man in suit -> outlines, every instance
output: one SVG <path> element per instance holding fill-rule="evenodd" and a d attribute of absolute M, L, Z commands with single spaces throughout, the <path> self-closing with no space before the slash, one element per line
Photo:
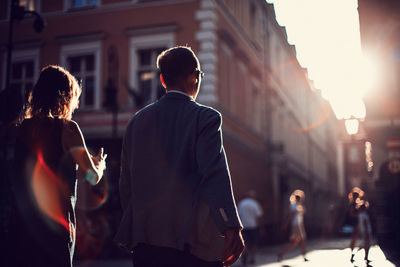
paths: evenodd
<path fill-rule="evenodd" d="M 134 267 L 156 266 L 230 266 L 239 258 L 244 248 L 244 244 L 241 233 L 242 225 L 239 218 L 232 191 L 231 180 L 223 146 L 221 129 L 222 119 L 219 112 L 209 107 L 198 104 L 195 100 L 198 94 L 203 73 L 196 55 L 189 47 L 175 47 L 164 51 L 157 57 L 157 66 L 161 72 L 160 79 L 167 92 L 161 99 L 137 112 L 128 124 L 123 142 L 121 160 L 120 193 L 123 215 L 115 241 L 131 251 Z"/>

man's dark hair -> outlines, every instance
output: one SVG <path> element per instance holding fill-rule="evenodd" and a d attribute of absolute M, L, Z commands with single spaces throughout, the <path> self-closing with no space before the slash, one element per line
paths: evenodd
<path fill-rule="evenodd" d="M 157 58 L 157 67 L 159 68 L 164 80 L 165 84 L 168 86 L 174 86 L 179 85 L 179 83 L 194 71 L 199 66 L 199 62 L 196 56 L 190 47 L 182 46 L 178 46 L 166 50 L 161 53 Z"/>

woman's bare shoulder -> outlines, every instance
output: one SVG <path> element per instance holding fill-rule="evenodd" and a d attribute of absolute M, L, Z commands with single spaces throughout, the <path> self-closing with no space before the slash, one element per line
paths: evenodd
<path fill-rule="evenodd" d="M 71 134 L 79 135 L 83 134 L 81 132 L 81 130 L 77 122 L 73 120 L 63 120 L 63 128 L 64 132 Z"/>
<path fill-rule="evenodd" d="M 83 145 L 83 137 L 79 126 L 76 121 L 70 120 L 63 120 L 63 142 L 65 147 L 68 148 L 73 147 L 71 146 Z"/>

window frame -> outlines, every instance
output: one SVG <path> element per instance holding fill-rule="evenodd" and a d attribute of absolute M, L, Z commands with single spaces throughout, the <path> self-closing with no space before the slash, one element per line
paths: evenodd
<path fill-rule="evenodd" d="M 6 16 L 2 19 L 0 19 L 0 22 L 8 22 L 10 18 L 10 12 L 12 0 L 8 0 L 7 5 Z M 32 11 L 35 11 L 39 13 L 41 12 L 41 0 L 33 0 L 35 1 L 34 6 L 34 10 Z"/>
<path fill-rule="evenodd" d="M 231 49 L 225 43 L 221 43 L 221 59 L 220 68 L 227 68 L 220 74 L 219 78 L 221 82 L 219 90 L 221 90 L 221 97 L 224 98 L 219 101 L 222 103 L 227 103 L 225 108 L 229 109 L 231 113 L 235 113 L 235 100 L 234 98 L 236 93 L 235 88 L 235 83 L 233 79 L 234 75 L 232 74 L 233 72 L 234 64 L 229 64 L 229 59 L 232 59 L 232 55 L 233 53 Z"/>
<path fill-rule="evenodd" d="M 34 6 L 33 10 L 27 9 L 25 10 L 40 12 L 41 10 L 41 0 L 27 0 L 30 1 L 34 1 L 33 6 Z M 25 6 L 24 6 L 25 8 L 27 7 Z M 11 1 L 10 2 L 11 4 Z"/>
<path fill-rule="evenodd" d="M 256 131 L 257 132 L 262 134 L 263 132 L 263 124 L 262 115 L 264 114 L 263 109 L 263 105 L 262 100 L 264 99 L 261 95 L 262 92 L 261 87 L 261 82 L 257 79 L 253 77 L 252 76 L 250 86 L 252 102 L 252 106 L 254 110 L 250 112 L 248 119 L 253 120 L 253 124 Z M 254 95 L 254 92 L 256 92 L 256 95 Z"/>
<path fill-rule="evenodd" d="M 129 82 L 130 88 L 133 88 L 137 93 L 139 89 L 139 82 L 136 74 L 138 70 L 139 60 L 137 56 L 137 51 L 143 49 L 154 49 L 162 47 L 166 47 L 169 48 L 174 46 L 175 39 L 173 31 L 168 33 L 163 33 L 151 35 L 135 36 L 130 37 L 129 50 Z M 131 107 L 135 107 L 135 104 L 132 98 L 129 99 L 129 104 Z"/>
<path fill-rule="evenodd" d="M 101 48 L 102 46 L 100 41 L 93 41 L 95 42 L 80 43 L 68 44 L 61 46 L 60 60 L 61 66 L 68 70 L 67 65 L 67 58 L 73 56 L 82 56 L 90 54 L 93 54 L 95 63 L 94 64 L 94 103 L 93 107 L 86 107 L 81 103 L 79 110 L 100 110 L 101 108 L 101 81 Z M 84 93 L 84 87 L 81 92 Z"/>
<path fill-rule="evenodd" d="M 39 67 L 40 49 L 38 48 L 35 48 L 31 49 L 17 49 L 13 51 L 11 61 L 11 68 L 13 63 L 17 63 L 26 61 L 31 60 L 34 62 L 33 71 L 33 85 L 35 84 L 38 78 L 39 72 Z M 2 85 L 3 83 L 3 88 L 5 88 L 6 84 L 5 85 L 6 77 L 7 58 L 5 55 L 4 59 L 3 70 L 3 80 Z M 12 68 L 10 71 L 10 75 L 12 74 Z M 11 83 L 12 76 L 11 78 L 10 76 L 10 83 Z"/>
<path fill-rule="evenodd" d="M 94 5 L 85 5 L 81 7 L 73 7 L 72 4 L 72 0 L 64 0 L 64 11 L 75 10 L 85 9 L 89 8 L 93 8 L 101 6 L 101 0 L 96 0 L 96 4 Z M 88 1 L 86 0 L 85 0 L 83 1 Z"/>
<path fill-rule="evenodd" d="M 158 55 L 159 54 L 154 53 L 156 49 L 157 50 L 161 48 L 162 47 L 158 47 L 156 48 L 152 48 L 138 49 L 136 54 L 139 54 L 139 51 L 143 51 L 147 50 L 151 51 L 150 57 L 150 61 L 148 65 L 138 65 L 137 67 L 136 74 L 136 78 L 139 77 L 140 72 L 156 72 L 156 75 L 158 71 L 154 63 L 156 62 Z M 158 86 L 161 85 L 159 79 L 158 75 L 150 78 L 150 87 L 151 91 L 149 92 L 150 94 L 149 102 L 145 102 L 144 104 L 147 104 L 153 102 L 156 98 L 157 100 L 158 92 Z M 139 78 L 138 83 L 139 84 L 140 84 L 140 78 Z M 167 47 L 163 49 L 167 49 L 169 47 Z M 140 60 L 140 55 L 139 57 L 139 62 Z M 141 89 L 140 86 L 137 87 Z"/>
<path fill-rule="evenodd" d="M 243 106 L 242 117 L 243 121 L 250 124 L 251 120 L 247 120 L 251 113 L 251 94 L 249 94 L 249 87 L 250 89 L 249 82 L 250 78 L 249 77 L 249 69 L 246 63 L 242 60 L 237 60 L 237 70 L 238 72 L 236 77 L 242 77 L 239 82 L 236 79 L 236 84 L 239 85 L 239 88 L 237 87 L 234 89 L 238 91 L 237 92 L 236 98 L 240 100 Z"/>

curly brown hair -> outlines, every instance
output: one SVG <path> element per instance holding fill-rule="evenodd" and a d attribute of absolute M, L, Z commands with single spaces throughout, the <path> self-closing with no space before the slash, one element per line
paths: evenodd
<path fill-rule="evenodd" d="M 29 95 L 25 117 L 30 118 L 39 115 L 52 116 L 70 120 L 75 109 L 78 108 L 80 94 L 82 89 L 75 77 L 62 67 L 54 65 L 50 65 L 45 67 L 41 70 L 39 78 Z"/>
<path fill-rule="evenodd" d="M 350 202 L 355 201 L 358 199 L 362 199 L 364 198 L 364 194 L 365 194 L 363 190 L 358 187 L 353 187 L 351 191 L 348 195 L 348 198 Z"/>
<path fill-rule="evenodd" d="M 289 199 L 290 203 L 296 203 L 296 199 L 298 199 L 301 203 L 305 198 L 305 194 L 303 190 L 297 189 L 291 194 L 291 195 Z"/>

